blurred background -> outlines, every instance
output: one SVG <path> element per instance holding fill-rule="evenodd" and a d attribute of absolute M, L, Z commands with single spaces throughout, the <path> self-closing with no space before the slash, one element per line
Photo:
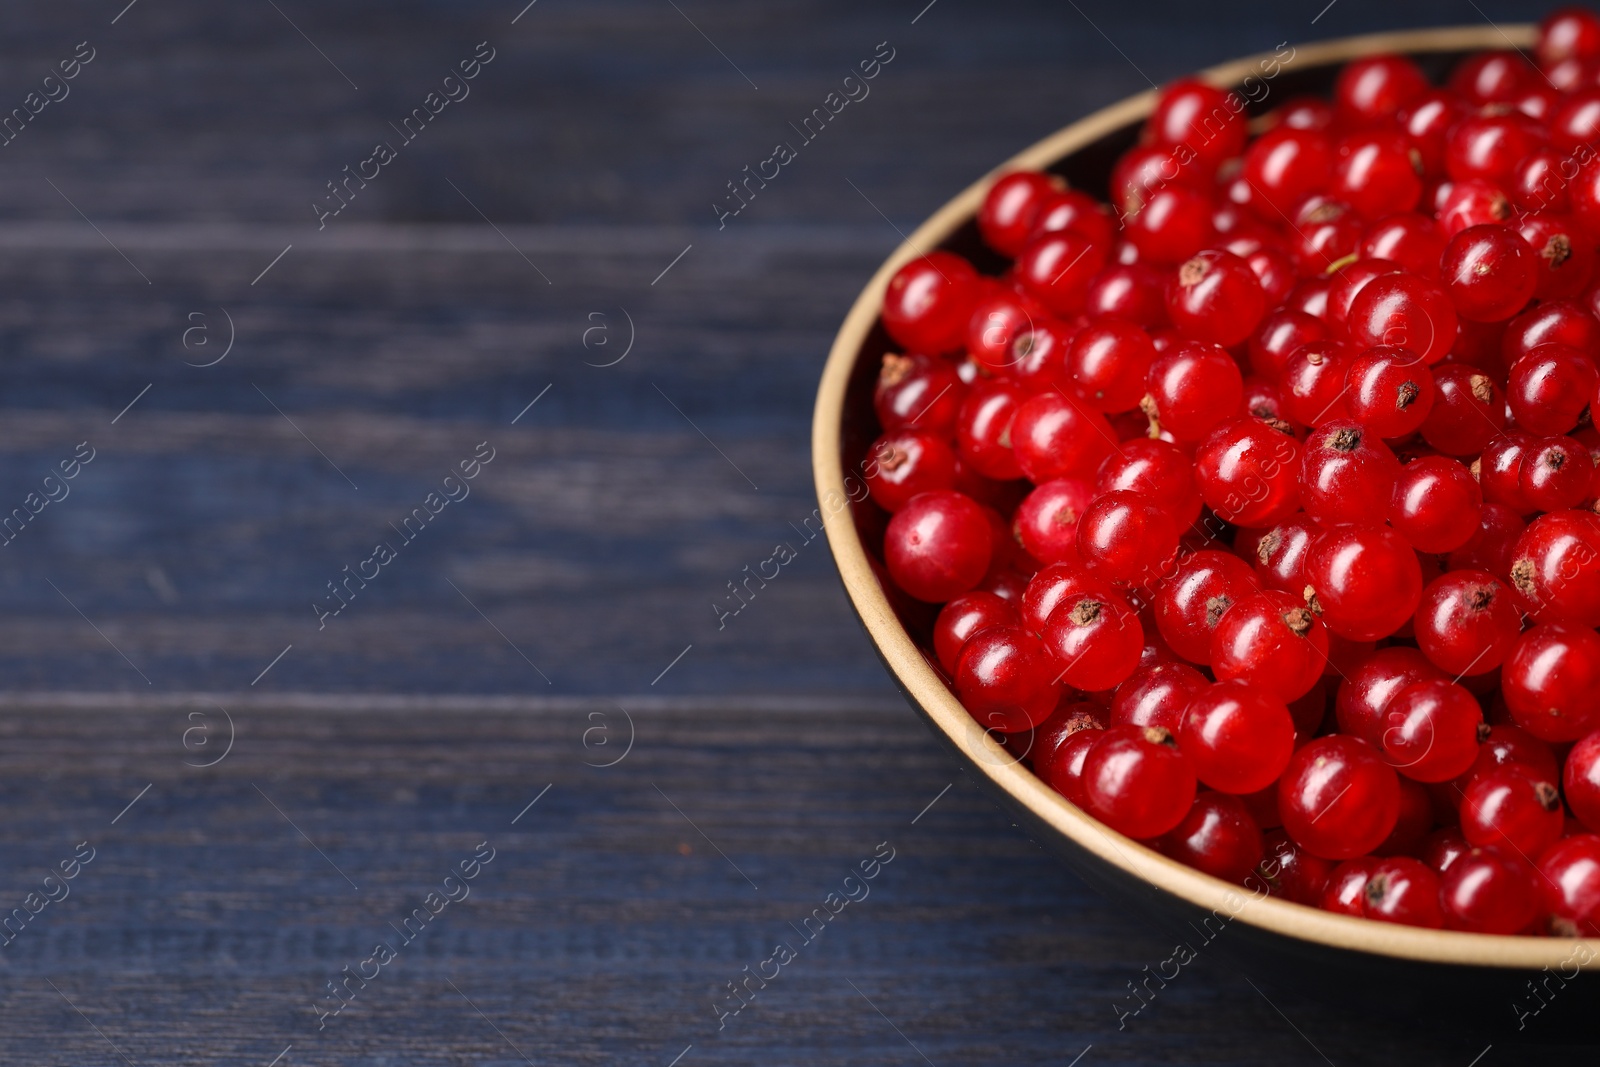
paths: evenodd
<path fill-rule="evenodd" d="M 1180 4 L 627 0 L 309 4 L 302 0 L 69 0 L 10 8 L 0 48 L 0 559 L 0 907 L 25 910 L 0 938 L 4 1061 L 76 1064 L 911 1063 L 1469 1063 L 1486 1042 L 1420 1021 L 1402 1031 L 1265 986 L 1205 955 L 1120 1030 L 1117 1006 L 1172 946 L 1078 884 L 967 783 L 898 698 L 847 607 L 825 546 L 796 532 L 813 509 L 808 436 L 813 388 L 834 329 L 873 269 L 923 217 L 1003 158 L 1093 109 L 1200 67 L 1279 46 L 1383 29 L 1536 20 L 1543 6 L 1489 1 Z M 726 998 L 846 876 L 885 842 L 894 855 L 871 888 L 748 1002 Z M 495 859 L 412 940 L 402 921 L 485 843 Z M 882 71 L 813 141 L 793 129 L 866 59 Z M 730 188 L 782 141 L 799 154 L 734 216 Z M 799 552 L 736 616 L 730 590 L 786 541 Z M 59 900 L 30 896 L 83 842 L 94 854 Z M 1481 1063 L 1519 1062 L 1503 1041 Z M 383 938 L 398 958 L 370 963 Z"/>

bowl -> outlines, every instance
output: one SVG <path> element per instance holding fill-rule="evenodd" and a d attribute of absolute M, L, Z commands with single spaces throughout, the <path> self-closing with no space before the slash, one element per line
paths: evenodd
<path fill-rule="evenodd" d="M 1079 810 L 1022 766 L 978 726 L 925 660 L 879 584 L 849 504 L 865 494 L 858 464 L 878 432 L 870 395 L 882 354 L 895 348 L 877 318 L 889 277 L 906 262 L 938 247 L 966 254 L 982 268 L 998 265 L 979 239 L 974 218 L 990 181 L 1001 172 L 1017 169 L 1048 170 L 1103 198 L 1112 160 L 1136 140 L 1140 122 L 1152 111 L 1157 92 L 1150 89 L 1083 118 L 1017 154 L 950 200 L 898 247 L 861 291 L 835 338 L 820 383 L 813 423 L 813 470 L 828 540 L 848 596 L 879 656 L 911 704 L 975 779 L 1001 800 L 1040 841 L 1061 855 L 1086 882 L 1182 937 L 1194 948 L 1199 940 L 1251 968 L 1268 969 L 1318 993 L 1355 987 L 1369 993 L 1382 986 L 1402 1005 L 1430 995 L 1472 1012 L 1487 1010 L 1514 1021 L 1517 1003 L 1536 1006 L 1525 987 L 1533 972 L 1549 971 L 1594 993 L 1599 986 L 1600 940 L 1499 936 L 1428 930 L 1344 916 L 1274 898 L 1213 878 L 1120 835 Z M 1200 77 L 1219 86 L 1240 88 L 1249 76 L 1270 87 L 1253 115 L 1299 92 L 1327 93 L 1339 66 L 1355 57 L 1388 51 L 1411 55 L 1436 82 L 1461 56 L 1478 50 L 1532 45 L 1534 27 L 1485 25 L 1361 36 L 1300 46 L 1286 64 L 1281 53 L 1248 57 L 1203 71 Z M 1263 71 L 1279 71 L 1264 83 Z"/>

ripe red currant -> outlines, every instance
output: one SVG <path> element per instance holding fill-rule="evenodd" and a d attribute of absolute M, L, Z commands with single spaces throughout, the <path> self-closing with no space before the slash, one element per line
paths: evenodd
<path fill-rule="evenodd" d="M 1448 363 L 1433 368 L 1436 402 L 1420 428 L 1424 440 L 1439 451 L 1452 456 L 1476 456 L 1490 439 L 1504 430 L 1506 423 L 1505 395 L 1489 376 L 1468 364 Z"/>
<path fill-rule="evenodd" d="M 993 547 L 992 529 L 982 507 L 962 493 L 946 490 L 922 494 L 908 502 L 890 521 L 885 537 L 885 562 L 894 584 L 912 597 L 926 602 L 943 603 L 975 587 L 987 573 Z"/>
<path fill-rule="evenodd" d="M 1464 791 L 1459 809 L 1462 833 L 1469 842 L 1477 846 L 1502 846 L 1531 860 L 1561 836 L 1564 817 L 1558 789 L 1554 783 L 1532 777 L 1523 767 L 1508 765 L 1476 777 Z"/>
<path fill-rule="evenodd" d="M 1375 747 L 1381 747 L 1383 735 L 1389 725 L 1385 717 L 1388 704 L 1398 693 L 1415 684 L 1448 679 L 1416 649 L 1403 646 L 1390 646 L 1376 651 L 1366 659 L 1341 682 L 1335 701 L 1335 714 L 1340 732 L 1361 738 Z"/>
<path fill-rule="evenodd" d="M 1402 469 L 1394 454 L 1380 438 L 1359 423 L 1345 420 L 1328 421 L 1307 438 L 1301 462 L 1299 501 L 1307 515 L 1323 525 L 1354 522 L 1377 524 L 1385 521 L 1393 499 L 1394 485 Z"/>
<path fill-rule="evenodd" d="M 1313 688 L 1328 662 L 1328 635 L 1321 622 L 1298 598 L 1272 589 L 1241 599 L 1224 613 L 1212 632 L 1209 662 L 1218 680 L 1241 679 L 1287 703 L 1298 699 Z"/>
<path fill-rule="evenodd" d="M 1441 878 L 1439 898 L 1446 927 L 1476 933 L 1513 934 L 1521 932 L 1535 920 L 1541 908 L 1540 892 L 1526 864 L 1491 849 L 1474 848 L 1457 857 Z"/>
<path fill-rule="evenodd" d="M 1415 613 L 1422 591 L 1422 575 L 1416 554 L 1400 535 L 1385 526 L 1351 524 L 1327 528 L 1314 539 L 1306 560 L 1306 579 L 1311 608 L 1334 634 L 1358 641 L 1381 639 L 1395 633 Z"/>
<path fill-rule="evenodd" d="M 1194 799 L 1196 786 L 1194 774 L 1169 732 L 1157 727 L 1116 726 L 1105 730 L 1088 752 L 1083 769 L 1083 788 L 1090 812 L 1116 831 L 1138 839 L 1153 839 L 1176 828 L 1187 814 Z"/>
<path fill-rule="evenodd" d="M 1279 805 L 1286 832 L 1309 851 L 1329 860 L 1346 860 L 1365 855 L 1386 839 L 1399 817 L 1400 787 L 1396 774 L 1367 743 L 1352 737 L 1332 735 L 1313 740 L 1295 752 L 1279 783 Z"/>
<path fill-rule="evenodd" d="M 1155 620 L 1161 635 L 1174 652 L 1193 663 L 1209 664 L 1212 633 L 1224 615 L 1238 602 L 1256 592 L 1257 582 L 1249 567 L 1233 554 L 1206 549 L 1187 554 L 1180 559 L 1175 574 L 1157 589 L 1154 604 Z"/>
<path fill-rule="evenodd" d="M 1198 670 L 1183 663 L 1167 660 L 1158 660 L 1140 665 L 1113 693 L 1108 718 L 1113 725 L 1124 724 L 1164 727 L 1176 736 L 1191 698 L 1210 684 Z"/>
<path fill-rule="evenodd" d="M 1079 558 L 1077 550 L 1077 536 L 1081 516 L 1094 498 L 1094 493 L 1086 483 L 1074 478 L 1057 478 L 1039 485 L 1018 506 L 1012 522 L 1011 533 L 1030 557 L 1042 563 L 1076 562 Z"/>
<path fill-rule="evenodd" d="M 1436 929 L 1445 925 L 1440 905 L 1439 876 L 1420 860 L 1405 856 L 1393 856 L 1376 861 L 1370 873 L 1362 896 L 1362 914 L 1370 919 Z"/>
<path fill-rule="evenodd" d="M 1267 309 L 1266 296 L 1256 275 L 1244 261 L 1226 251 L 1209 249 L 1197 253 L 1181 265 L 1167 283 L 1166 296 L 1168 314 L 1174 326 L 1190 338 L 1225 346 L 1239 344 L 1253 332 Z"/>
<path fill-rule="evenodd" d="M 1587 352 L 1559 343 L 1547 343 L 1534 348 L 1511 366 L 1506 391 L 1507 402 L 1518 425 L 1527 432 L 1543 436 L 1550 436 L 1567 433 L 1576 426 L 1583 411 L 1590 403 L 1600 378 L 1593 357 Z"/>
<path fill-rule="evenodd" d="M 987 627 L 972 635 L 961 649 L 954 675 L 956 690 L 965 708 L 984 727 L 1010 733 L 1030 729 L 1045 721 L 1055 709 L 1061 693 L 1053 661 L 1038 638 L 1017 626 L 1003 623 Z"/>
<path fill-rule="evenodd" d="M 1356 295 L 1345 319 L 1351 341 L 1363 348 L 1384 345 L 1404 348 L 1419 354 L 1426 364 L 1439 363 L 1448 352 L 1456 336 L 1457 313 L 1450 294 L 1438 283 L 1414 274 L 1395 273 L 1381 276 L 1367 283 Z"/>
<path fill-rule="evenodd" d="M 1224 681 L 1206 687 L 1192 697 L 1177 733 L 1178 742 L 1200 782 L 1223 793 L 1240 794 L 1257 792 L 1276 781 L 1288 763 L 1294 747 L 1295 727 L 1286 704 L 1241 681 Z"/>
<path fill-rule="evenodd" d="M 934 648 L 941 665 L 948 671 L 954 673 L 961 648 L 974 633 L 992 626 L 1017 624 L 1018 614 L 1015 604 L 989 592 L 973 591 L 954 598 L 942 608 L 935 623 L 933 634 Z"/>
<path fill-rule="evenodd" d="M 991 478 L 1015 477 L 1021 473 L 1037 484 L 1060 476 L 1092 480 L 1101 463 L 1114 447 L 1116 441 L 1103 415 L 1058 392 L 1046 392 L 1028 398 L 1015 407 L 1003 440 L 978 421 L 968 422 L 965 406 L 959 428 L 964 459 L 969 450 L 989 468 L 973 463 L 982 473 Z M 984 393 L 975 388 L 967 407 L 987 404 Z M 1003 452 L 1009 454 L 1017 470 L 1014 474 L 1005 462 Z M 1006 417 L 997 403 L 993 424 Z M 967 446 L 969 424 L 972 446 Z M 985 442 L 980 450 L 977 441 Z"/>
<path fill-rule="evenodd" d="M 1600 638 L 1592 629 L 1551 622 L 1523 632 L 1501 672 L 1502 691 L 1513 722 L 1541 740 L 1554 742 L 1573 741 L 1600 727 Z"/>
<path fill-rule="evenodd" d="M 945 440 L 933 434 L 910 430 L 891 431 L 878 439 L 869 450 L 869 458 L 862 472 L 873 501 L 890 513 L 897 511 L 919 493 L 953 488 L 956 475 L 956 455 Z"/>
<path fill-rule="evenodd" d="M 1346 368 L 1347 405 L 1351 418 L 1381 438 L 1401 438 L 1416 432 L 1430 414 L 1434 400 L 1434 379 L 1429 369 L 1416 354 L 1406 349 L 1379 346 L 1368 350 L 1355 358 Z"/>
<path fill-rule="evenodd" d="M 1213 428 L 1196 453 L 1193 473 L 1202 498 L 1223 521 L 1253 527 L 1265 526 L 1288 519 L 1300 505 L 1301 447 L 1285 425 L 1246 415 L 1230 419 Z"/>
<path fill-rule="evenodd" d="M 1102 574 L 1110 580 L 1135 586 L 1153 586 L 1168 575 L 1178 546 L 1178 529 L 1168 514 L 1153 502 L 1134 492 L 1116 491 L 1099 496 L 1084 512 L 1078 526 L 1077 547 L 1079 554 L 1091 572 Z"/>
<path fill-rule="evenodd" d="M 1430 553 L 1450 552 L 1465 545 L 1478 531 L 1483 502 L 1481 489 L 1467 468 L 1455 459 L 1438 455 L 1421 457 L 1406 464 L 1397 475 L 1387 517 L 1390 524 L 1416 551 Z"/>
<path fill-rule="evenodd" d="M 1549 513 L 1534 520 L 1516 541 L 1510 572 L 1511 582 L 1528 601 L 1541 622 L 1568 622 L 1585 627 L 1600 627 L 1600 520 L 1593 513 L 1569 510 Z"/>
<path fill-rule="evenodd" d="M 1213 427 L 1240 411 L 1243 395 L 1242 373 L 1232 356 L 1224 349 L 1212 344 L 1184 341 L 1157 355 L 1147 373 L 1146 413 L 1159 420 L 1161 428 L 1182 441 L 1200 441 Z"/>
<path fill-rule="evenodd" d="M 1381 735 L 1381 748 L 1386 759 L 1400 773 L 1417 782 L 1442 782 L 1456 778 L 1472 766 L 1478 754 L 1480 727 L 1486 731 L 1479 704 L 1466 689 L 1443 679 L 1414 683 L 1396 693 L 1385 707 L 1383 717 L 1386 726 Z"/>
<path fill-rule="evenodd" d="M 1237 797 L 1210 791 L 1196 797 L 1191 808 L 1178 825 L 1161 838 L 1159 847 L 1164 854 L 1208 874 L 1235 884 L 1244 884 L 1254 873 L 1262 854 L 1262 834 L 1243 804 Z"/>
<path fill-rule="evenodd" d="M 1593 937 L 1600 933 L 1600 838 L 1593 834 L 1575 834 L 1558 841 L 1539 857 L 1537 867 L 1543 892 L 1543 906 L 1548 910 L 1551 933 L 1566 937 Z"/>
<path fill-rule="evenodd" d="M 987 245 L 1003 255 L 1013 258 L 1021 252 L 1028 239 L 1042 204 L 1055 192 L 1065 188 L 1065 183 L 1055 176 L 1029 171 L 1014 171 L 1001 176 L 990 188 L 979 210 L 977 220 L 980 232 Z"/>
<path fill-rule="evenodd" d="M 1455 677 L 1483 675 L 1499 667 L 1515 645 L 1521 631 L 1522 618 L 1510 588 L 1485 571 L 1456 569 L 1433 580 L 1424 590 L 1415 614 L 1414 633 L 1419 648 L 1439 669 Z"/>
<path fill-rule="evenodd" d="M 1112 318 L 1100 318 L 1088 324 L 1074 335 L 1066 355 L 1066 371 L 1074 389 L 1088 407 L 1096 411 L 1113 412 L 1129 410 L 1137 405 L 1144 392 L 1144 380 L 1157 354 L 1148 334 L 1138 325 L 1130 321 Z"/>
<path fill-rule="evenodd" d="M 874 393 L 874 409 L 881 426 L 887 431 L 908 427 L 948 438 L 953 430 L 957 413 L 966 394 L 966 388 L 949 361 L 919 354 L 906 356 L 891 353 L 884 355 Z"/>
<path fill-rule="evenodd" d="M 1145 438 L 1123 441 L 1102 463 L 1096 479 L 1096 492 L 1133 491 L 1165 510 L 1180 530 L 1187 529 L 1201 515 L 1202 499 L 1195 481 L 1195 469 L 1189 456 L 1170 442 Z"/>
<path fill-rule="evenodd" d="M 1144 645 L 1143 633 L 1138 617 L 1126 601 L 1117 596 L 1088 593 L 1064 599 L 1052 612 L 1042 635 L 1046 645 L 1057 659 L 1061 679 L 1077 689 L 1089 692 L 1108 690 L 1124 681 L 1138 665 Z"/>
<path fill-rule="evenodd" d="M 961 347 L 973 304 L 979 293 L 980 281 L 976 271 L 966 260 L 950 252 L 937 251 L 907 263 L 889 281 L 881 314 L 885 329 L 897 344 L 919 352 L 934 354 L 957 351 Z"/>

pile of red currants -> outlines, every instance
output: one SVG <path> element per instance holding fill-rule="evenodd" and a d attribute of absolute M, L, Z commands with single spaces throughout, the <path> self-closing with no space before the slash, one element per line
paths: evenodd
<path fill-rule="evenodd" d="M 912 260 L 890 279 L 880 321 L 899 351 L 884 356 L 873 399 L 882 432 L 862 461 L 871 502 L 856 510 L 869 544 L 881 537 L 881 578 L 902 619 L 969 712 L 1058 792 L 1111 828 L 1234 883 L 1264 876 L 1276 896 L 1332 911 L 1418 926 L 1500 934 L 1600 935 L 1600 438 L 1593 421 L 1600 404 L 1600 15 L 1566 8 L 1542 23 L 1533 63 L 1515 50 L 1471 55 L 1438 88 L 1405 56 L 1371 55 L 1341 69 L 1331 99 L 1292 98 L 1253 120 L 1237 96 L 1193 79 L 1171 84 L 1109 177 L 1109 204 L 1046 173 L 1008 172 L 991 184 L 976 221 L 994 276 L 947 250 Z"/>

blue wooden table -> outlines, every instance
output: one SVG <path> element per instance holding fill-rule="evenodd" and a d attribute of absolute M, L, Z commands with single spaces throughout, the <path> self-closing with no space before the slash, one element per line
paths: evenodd
<path fill-rule="evenodd" d="M 1400 1027 L 1259 983 L 1206 952 L 1134 1015 L 1128 988 L 1172 953 L 1169 941 L 1080 885 L 973 788 L 897 698 L 849 614 L 824 546 L 795 530 L 812 511 L 807 440 L 811 395 L 832 330 L 871 271 L 914 224 L 994 162 L 1093 108 L 1196 67 L 1277 45 L 1393 26 L 1528 19 L 1536 10 L 1513 3 L 1147 5 L 569 0 L 312 4 L 299 0 L 70 0 L 9 12 L 1 42 L 0 250 L 0 763 L 0 907 L 15 909 L 0 930 L 0 1062 L 23 1064 L 1105 1064 L 1502 1064 L 1563 1054 L 1534 1024 L 1520 1049 L 1415 1019 Z M 798 555 L 734 616 L 727 591 L 782 541 Z M 751 199 L 729 192 L 783 143 L 793 154 Z M 836 90 L 853 98 L 823 125 L 804 122 Z"/>

